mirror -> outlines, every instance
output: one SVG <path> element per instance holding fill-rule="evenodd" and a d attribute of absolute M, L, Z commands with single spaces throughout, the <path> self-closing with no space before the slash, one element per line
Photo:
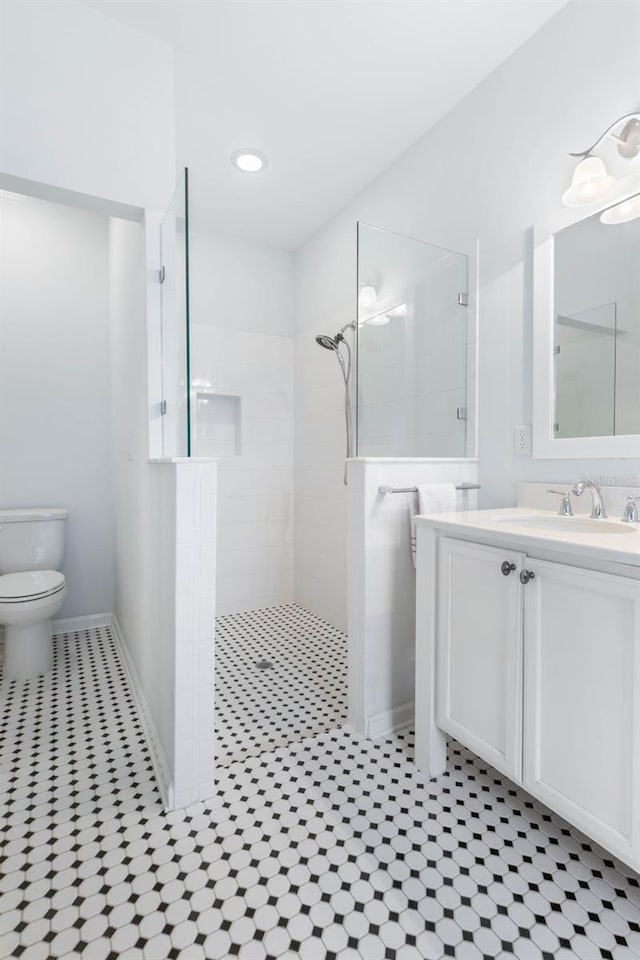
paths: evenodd
<path fill-rule="evenodd" d="M 640 434 L 640 219 L 608 226 L 597 213 L 555 234 L 554 252 L 555 374 L 555 408 L 554 431 L 558 437 L 579 437 Z"/>
<path fill-rule="evenodd" d="M 640 456 L 640 218 L 622 223 L 607 222 L 606 210 L 599 211 L 565 227 L 536 243 L 535 294 L 536 305 L 534 335 L 536 358 L 534 381 L 534 455 L 542 457 L 601 456 Z"/>

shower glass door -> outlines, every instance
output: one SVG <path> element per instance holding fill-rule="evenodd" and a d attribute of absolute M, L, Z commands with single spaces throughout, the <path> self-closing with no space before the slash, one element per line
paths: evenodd
<path fill-rule="evenodd" d="M 190 365 L 188 190 L 188 172 L 186 168 L 177 185 L 175 193 L 161 223 L 160 233 L 161 251 L 161 295 L 162 307 L 161 340 L 163 414 L 162 419 L 163 457 L 191 457 Z"/>
<path fill-rule="evenodd" d="M 467 386 L 466 353 L 468 266 L 466 255 L 360 223 L 358 230 L 357 413 L 357 452 L 358 456 L 397 457 L 466 457 L 466 404 Z"/>

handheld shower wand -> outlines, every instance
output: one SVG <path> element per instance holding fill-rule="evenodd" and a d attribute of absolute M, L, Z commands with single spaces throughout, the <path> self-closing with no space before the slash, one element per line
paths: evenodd
<path fill-rule="evenodd" d="M 353 434 L 350 383 L 352 360 L 351 348 L 344 336 L 345 330 L 355 328 L 355 322 L 343 326 L 333 338 L 323 334 L 316 336 L 315 340 L 323 348 L 334 352 L 340 365 L 345 387 L 345 415 L 346 437 L 346 454 L 344 476 L 344 483 L 347 484 L 347 461 L 353 454 Z M 343 343 L 346 353 L 346 360 L 340 349 Z"/>

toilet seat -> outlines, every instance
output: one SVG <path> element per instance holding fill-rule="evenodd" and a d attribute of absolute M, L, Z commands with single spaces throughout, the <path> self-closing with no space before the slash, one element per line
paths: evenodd
<path fill-rule="evenodd" d="M 38 570 L 7 574 L 0 576 L 0 603 L 22 603 L 32 600 L 39 600 L 56 594 L 65 588 L 66 583 L 64 575 L 58 571 L 48 570 Z"/>

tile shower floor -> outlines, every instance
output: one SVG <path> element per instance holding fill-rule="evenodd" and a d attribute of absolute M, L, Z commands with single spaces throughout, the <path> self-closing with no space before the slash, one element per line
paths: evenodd
<path fill-rule="evenodd" d="M 2 685 L 3 809 L 0 951 L 2 957 L 147 960 L 243 957 L 375 960 L 379 958 L 508 958 L 560 960 L 612 957 L 628 960 L 640 956 L 640 887 L 638 878 L 465 750 L 451 743 L 449 772 L 429 784 L 412 765 L 412 737 L 409 730 L 374 744 L 340 729 L 233 764 L 220 771 L 218 795 L 210 801 L 176 813 L 164 814 L 153 781 L 149 757 L 115 644 L 106 628 L 56 638 L 54 674 L 38 681 Z"/>
<path fill-rule="evenodd" d="M 217 765 L 225 765 L 340 726 L 345 722 L 347 713 L 347 637 L 332 626 L 297 605 L 283 605 L 269 608 L 221 617 L 216 620 L 216 673 L 215 688 Z"/>

